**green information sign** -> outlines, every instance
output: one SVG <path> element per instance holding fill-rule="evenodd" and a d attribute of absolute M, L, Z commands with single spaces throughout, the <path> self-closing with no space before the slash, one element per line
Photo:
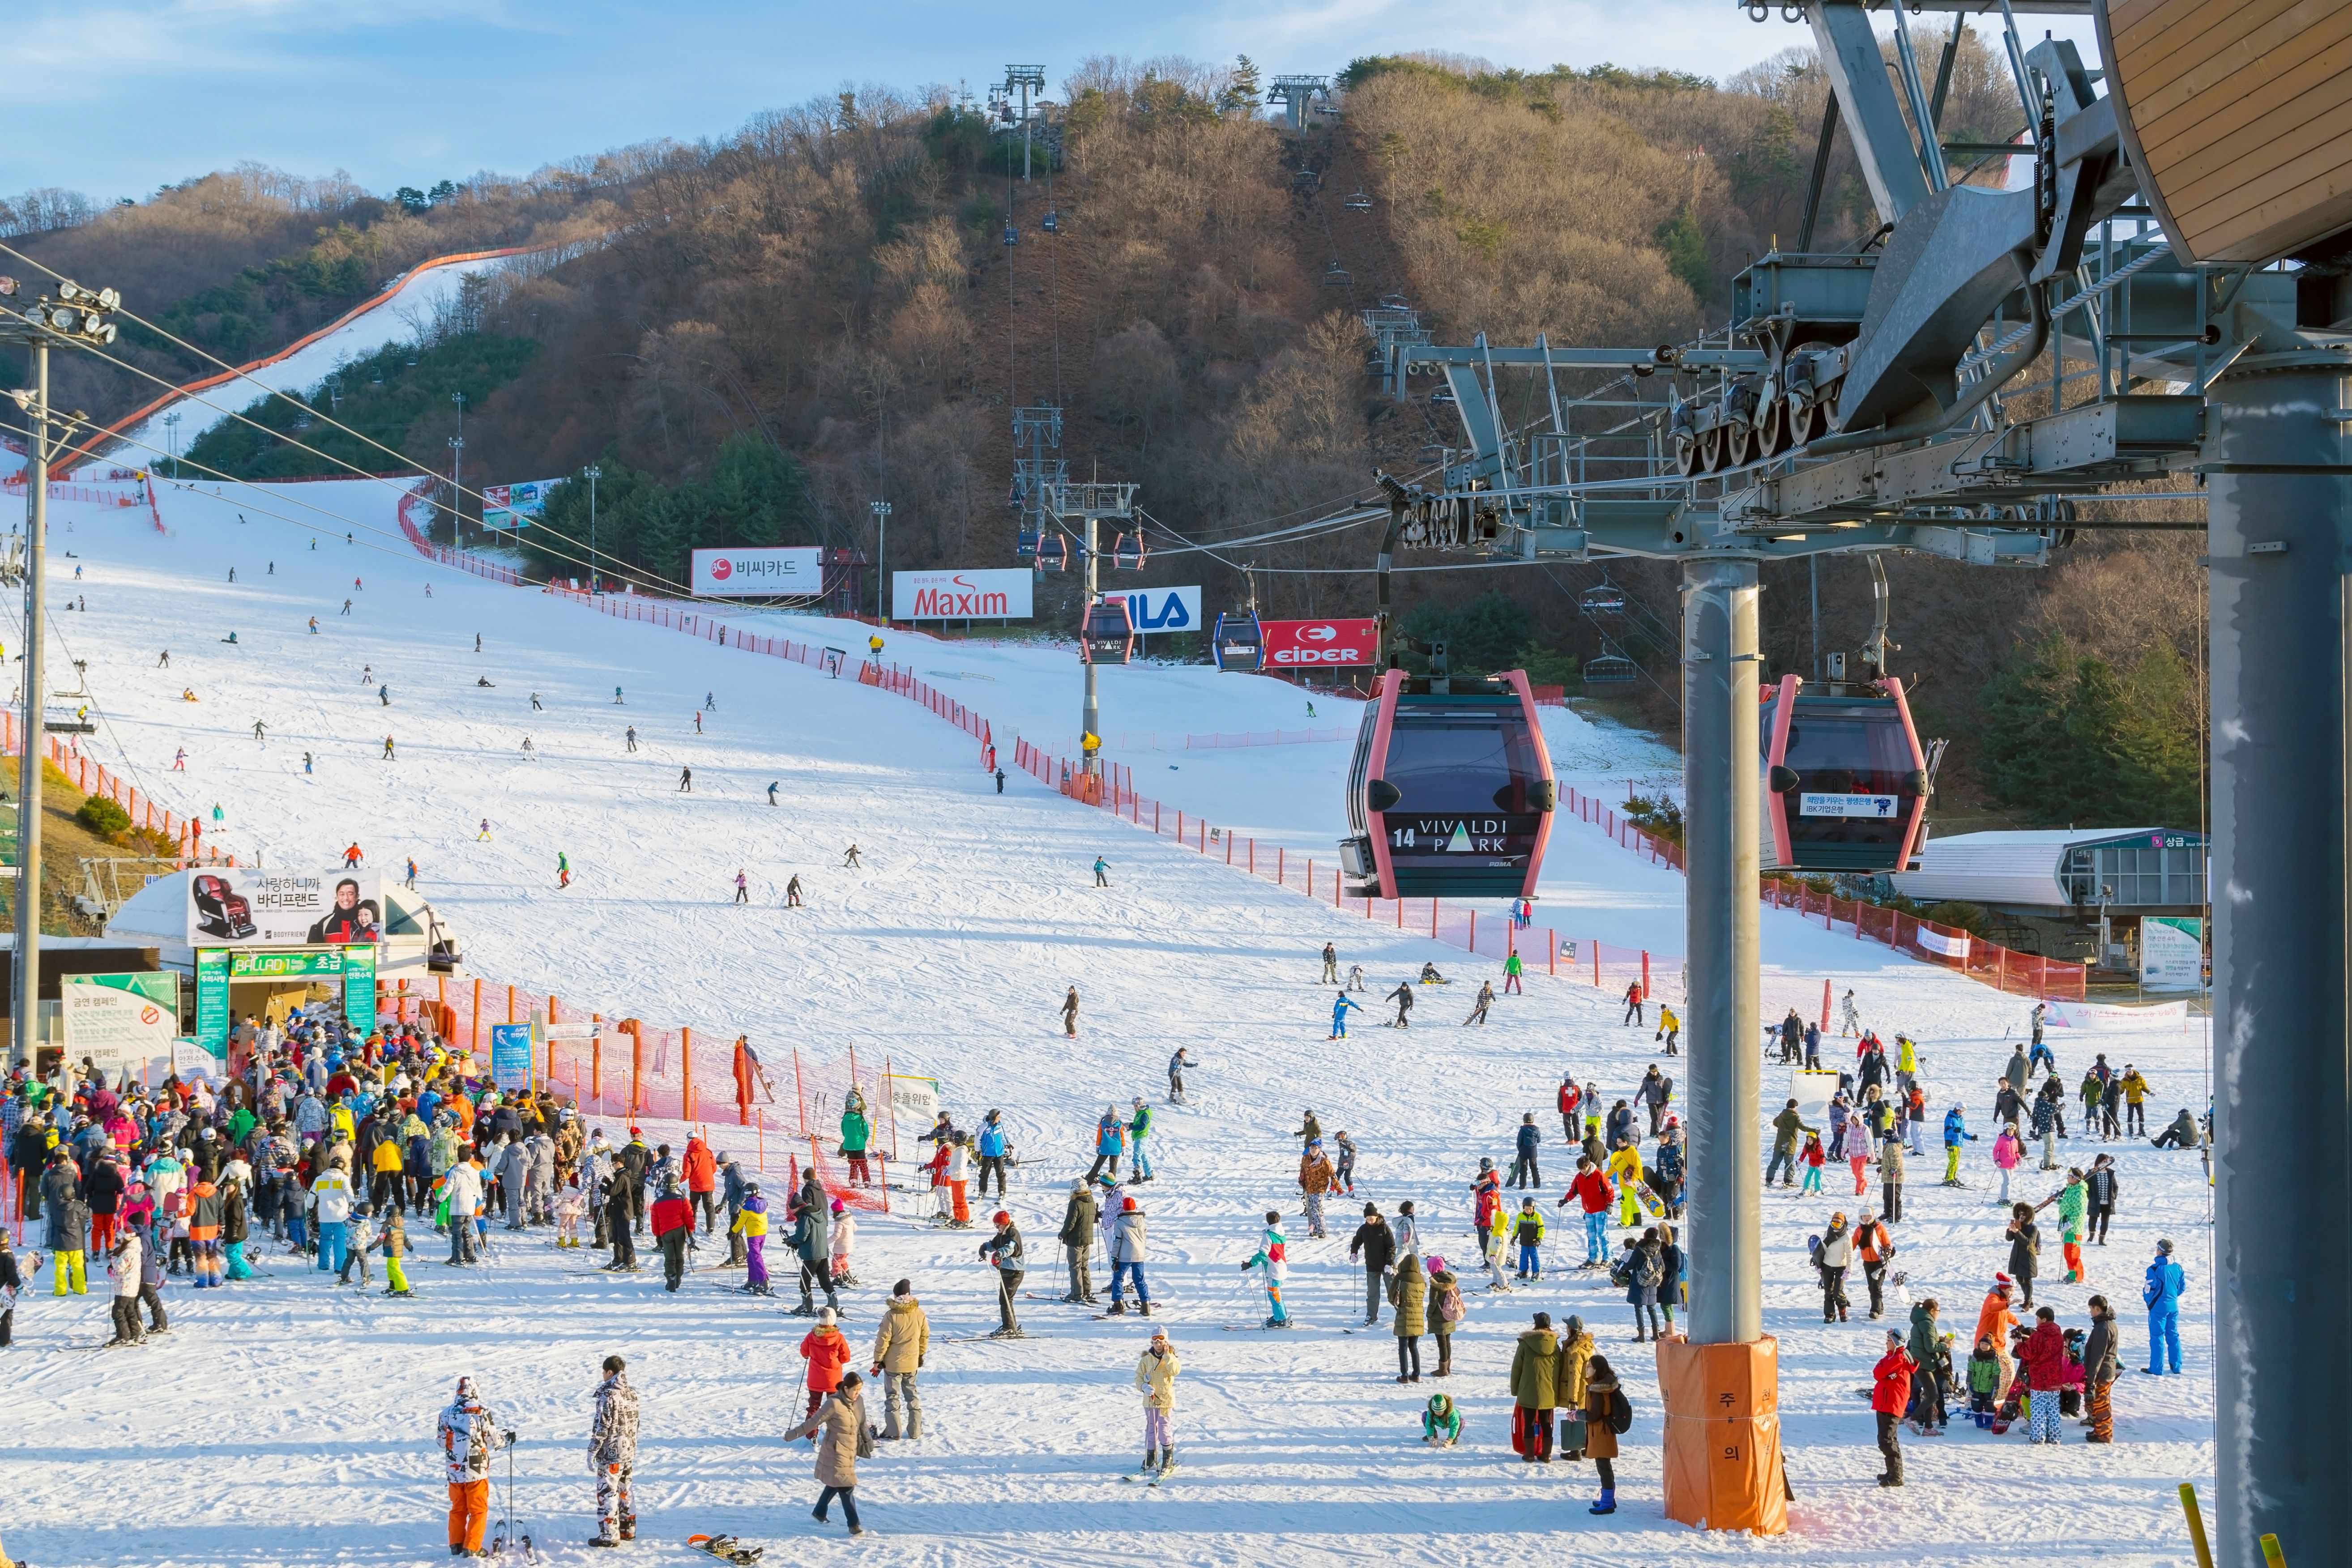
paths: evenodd
<path fill-rule="evenodd" d="M 230 1020 L 230 951 L 224 949 L 198 949 L 195 954 L 197 1001 L 194 1039 L 199 1048 L 216 1058 L 226 1059 Z"/>
<path fill-rule="evenodd" d="M 347 1025 L 363 1037 L 374 1030 L 376 1019 L 376 953 L 373 947 L 362 946 L 338 949 L 342 956 L 343 1007 Z"/>
<path fill-rule="evenodd" d="M 346 951 L 363 951 L 339 947 L 320 947 L 285 951 L 229 950 L 230 978 L 239 980 L 317 977 L 330 978 L 342 977 L 347 966 Z M 371 973 L 373 969 L 373 950 L 366 950 Z"/>

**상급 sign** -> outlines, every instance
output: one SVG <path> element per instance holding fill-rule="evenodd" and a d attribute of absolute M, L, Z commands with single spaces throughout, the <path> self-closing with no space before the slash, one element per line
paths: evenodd
<path fill-rule="evenodd" d="M 714 597 L 763 597 L 814 596 L 823 592 L 822 550 L 816 547 L 772 547 L 731 549 L 698 549 L 691 552 L 689 585 L 695 594 Z"/>
<path fill-rule="evenodd" d="M 1371 668 L 1375 664 L 1378 648 L 1377 621 L 1368 619 L 1266 621 L 1261 622 L 1266 665 L 1289 669 L 1338 668 Z"/>

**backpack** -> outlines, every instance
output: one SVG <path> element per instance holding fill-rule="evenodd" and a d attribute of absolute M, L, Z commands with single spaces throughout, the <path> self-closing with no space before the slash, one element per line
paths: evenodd
<path fill-rule="evenodd" d="M 1662 1281 L 1664 1270 L 1661 1258 L 1645 1248 L 1636 1247 L 1631 1270 L 1633 1285 L 1654 1287 Z"/>
<path fill-rule="evenodd" d="M 1621 1387 L 1611 1391 L 1607 1423 L 1612 1434 L 1622 1435 L 1629 1430 L 1633 1421 L 1633 1407 Z"/>
<path fill-rule="evenodd" d="M 1444 1287 L 1437 1303 L 1437 1315 L 1443 1322 L 1458 1322 L 1466 1316 L 1466 1307 L 1458 1285 L 1451 1283 Z"/>

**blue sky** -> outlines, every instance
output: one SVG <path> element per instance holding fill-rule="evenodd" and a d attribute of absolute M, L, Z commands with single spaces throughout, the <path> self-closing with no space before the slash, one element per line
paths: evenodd
<path fill-rule="evenodd" d="M 8 67 L 0 101 L 0 195 L 53 183 L 111 200 L 249 159 L 311 176 L 343 169 L 374 192 L 491 170 L 519 174 L 560 159 L 667 135 L 686 140 L 729 131 L 754 113 L 861 83 L 985 87 L 1011 60 L 1043 63 L 1056 97 L 1062 75 L 1086 55 L 1253 57 L 1266 73 L 1334 71 L 1358 55 L 1434 47 L 1530 68 L 1608 61 L 1726 75 L 1809 36 L 1800 25 L 1752 23 L 1728 0 L 1251 0 L 1149 5 L 1043 0 L 1010 6 L 937 0 L 690 0 L 663 5 L 579 0 L 6 0 L 0 41 Z"/>

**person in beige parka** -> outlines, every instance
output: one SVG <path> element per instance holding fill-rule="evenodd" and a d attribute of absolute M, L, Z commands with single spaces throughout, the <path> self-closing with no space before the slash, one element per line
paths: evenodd
<path fill-rule="evenodd" d="M 856 1466 L 861 1446 L 867 1440 L 860 1375 L 853 1372 L 844 1374 L 838 1385 L 807 1421 L 783 1436 L 786 1442 L 821 1433 L 814 1473 L 824 1488 L 812 1515 L 820 1522 L 828 1522 L 827 1510 L 835 1497 L 839 1496 L 850 1536 L 864 1535 L 855 1502 Z"/>

